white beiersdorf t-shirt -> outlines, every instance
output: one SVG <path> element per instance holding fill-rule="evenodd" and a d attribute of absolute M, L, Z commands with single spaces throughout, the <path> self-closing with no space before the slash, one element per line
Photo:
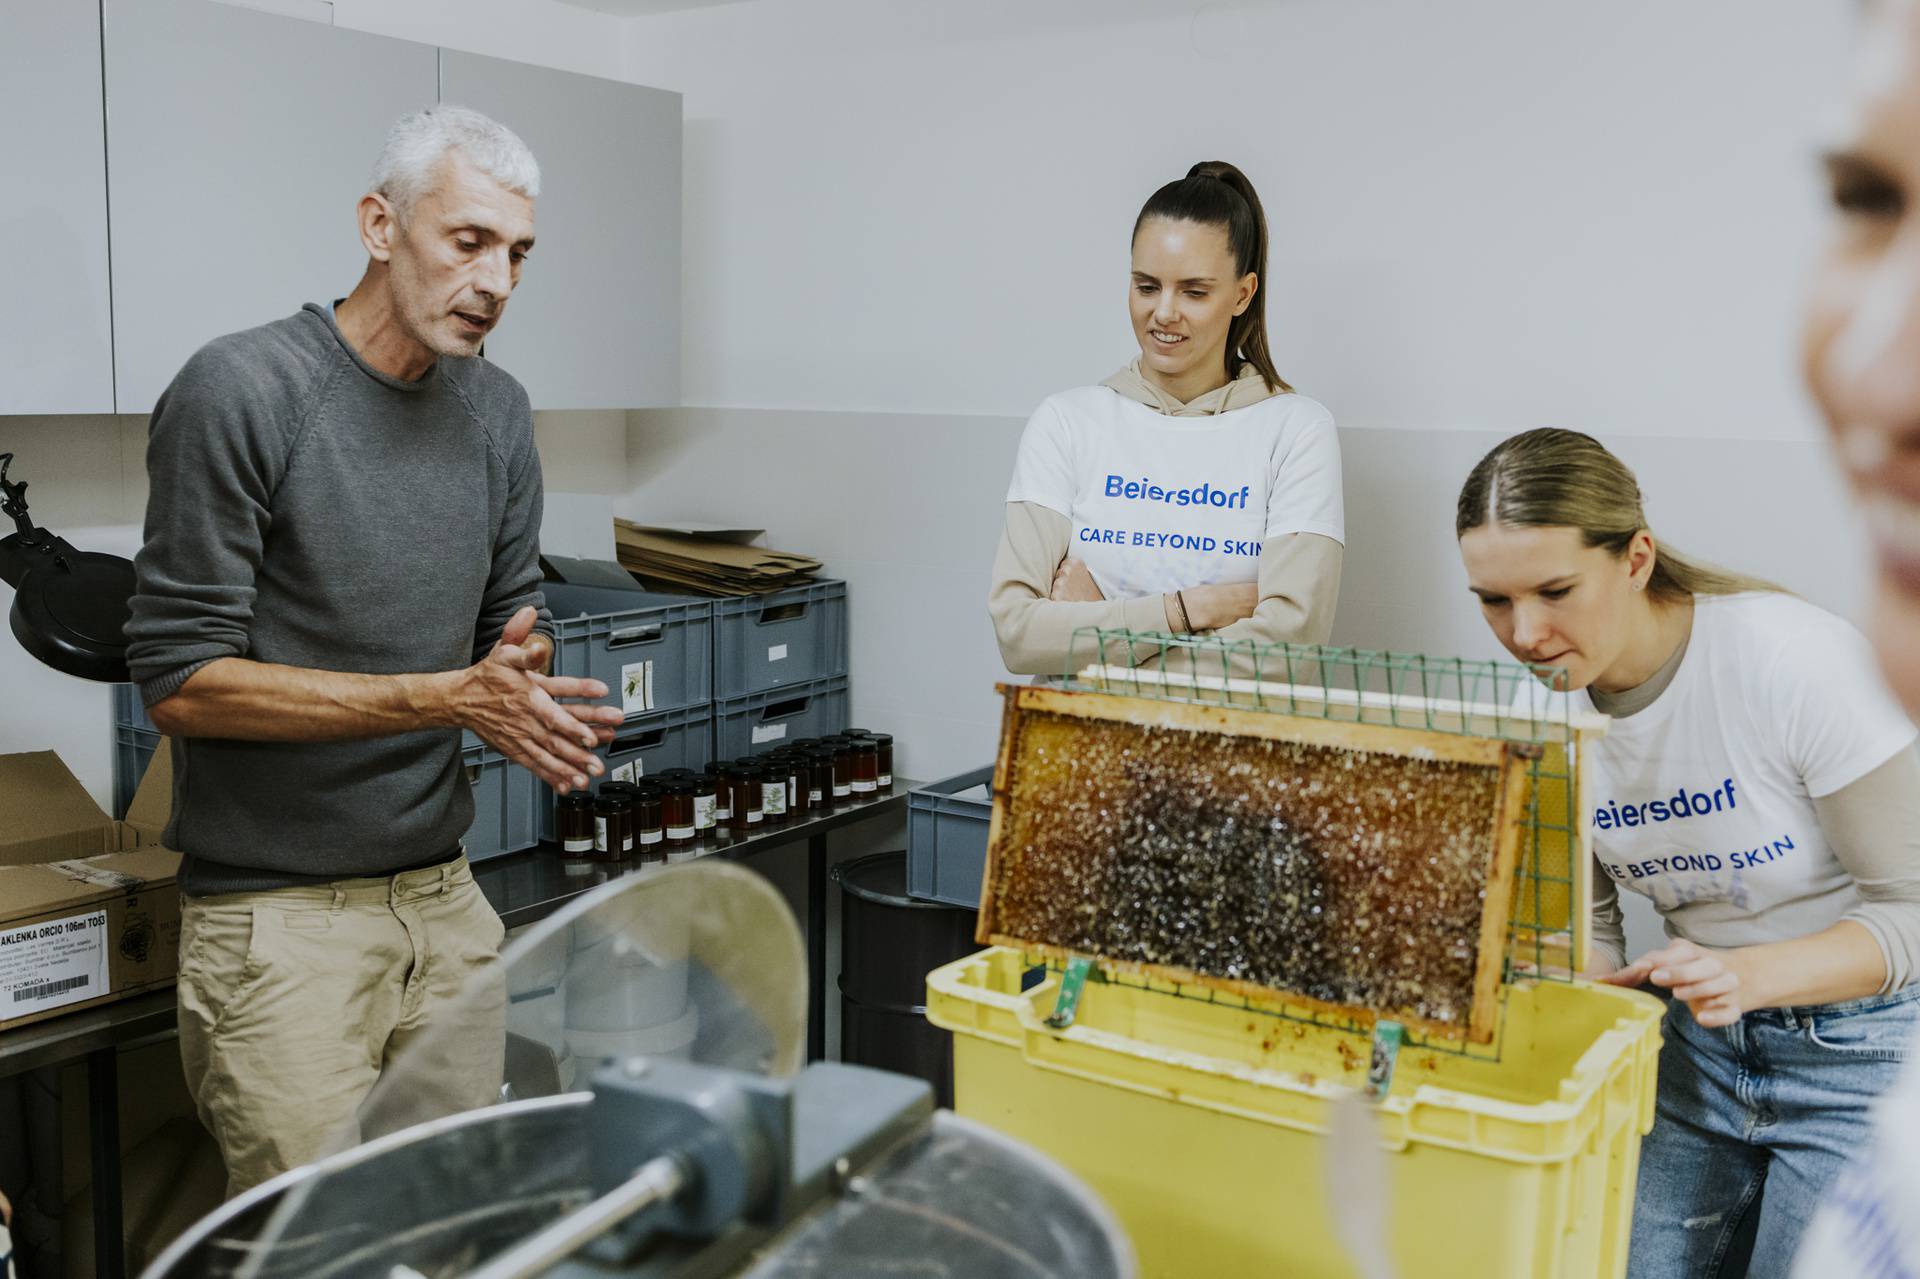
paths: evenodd
<path fill-rule="evenodd" d="M 1170 417 L 1101 385 L 1052 395 L 1038 407 L 1025 428 L 1007 501 L 1042 504 L 1072 522 L 1072 554 L 1083 560 L 1108 600 L 1162 594 L 1199 585 L 1256 580 L 1260 545 L 1266 539 L 1303 531 L 1345 542 L 1339 448 L 1331 414 L 1317 402 L 1295 393 L 1277 395 L 1245 408 L 1205 417 Z"/>
<path fill-rule="evenodd" d="M 1691 640 L 1670 686 L 1638 714 L 1613 720 L 1596 748 L 1590 774 L 1594 853 L 1602 869 L 1622 887 L 1650 897 L 1666 920 L 1668 933 L 1708 946 L 1731 947 L 1806 936 L 1831 926 L 1859 902 L 1853 879 L 1839 863 L 1819 826 L 1812 800 L 1840 791 L 1912 745 L 1917 732 L 1882 682 L 1866 638 L 1843 620 L 1790 595 L 1768 593 L 1696 598 Z M 1572 697 L 1577 709 L 1593 709 L 1583 690 Z"/>

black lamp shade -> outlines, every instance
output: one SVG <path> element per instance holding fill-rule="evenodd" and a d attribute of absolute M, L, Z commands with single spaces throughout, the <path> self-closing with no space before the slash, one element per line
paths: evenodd
<path fill-rule="evenodd" d="M 63 544 L 60 551 L 31 557 L 33 562 L 19 578 L 10 615 L 11 630 L 23 647 L 41 662 L 66 674 L 97 681 L 123 682 L 128 679 L 125 632 L 135 580 L 132 562 L 121 557 L 73 550 Z"/>

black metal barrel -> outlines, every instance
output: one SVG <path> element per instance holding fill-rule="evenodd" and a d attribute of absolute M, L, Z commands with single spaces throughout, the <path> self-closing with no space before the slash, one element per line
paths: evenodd
<path fill-rule="evenodd" d="M 953 1072 L 950 1034 L 925 1020 L 925 976 L 931 970 L 979 949 L 973 938 L 975 916 L 973 911 L 914 899 L 906 894 L 906 852 L 898 851 L 868 855 L 839 865 L 831 873 L 842 889 L 841 1044 L 841 1060 L 922 1078 L 934 1087 L 939 1106 L 953 1106 Z"/>

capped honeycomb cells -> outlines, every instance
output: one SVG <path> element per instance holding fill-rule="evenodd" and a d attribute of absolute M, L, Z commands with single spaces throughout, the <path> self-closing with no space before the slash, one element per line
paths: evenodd
<path fill-rule="evenodd" d="M 1024 712 L 1009 765 L 991 889 L 992 932 L 1054 948 L 1279 990 L 1315 1001 L 1465 1029 L 1470 1018 L 1502 790 L 1502 767 L 1038 712 Z"/>

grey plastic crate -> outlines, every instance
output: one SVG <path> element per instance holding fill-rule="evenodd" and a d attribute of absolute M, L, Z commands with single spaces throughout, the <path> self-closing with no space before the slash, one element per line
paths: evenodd
<path fill-rule="evenodd" d="M 597 752 L 608 766 L 602 780 L 611 780 L 624 765 L 636 765 L 635 778 L 644 778 L 672 768 L 700 768 L 713 758 L 712 708 L 709 704 L 641 717 L 623 724 L 613 742 Z M 540 792 L 539 831 L 542 840 L 556 840 L 555 797 L 551 789 L 534 777 L 534 783 Z"/>
<path fill-rule="evenodd" d="M 715 757 L 729 759 L 759 753 L 786 741 L 824 736 L 846 729 L 850 712 L 849 680 L 845 675 L 714 703 Z"/>
<path fill-rule="evenodd" d="M 130 683 L 112 685 L 112 706 L 115 726 L 136 728 L 149 733 L 158 732 L 148 714 L 137 686 Z"/>
<path fill-rule="evenodd" d="M 847 589 L 845 582 L 827 580 L 762 596 L 714 601 L 714 696 L 716 700 L 746 696 L 848 673 Z"/>
<path fill-rule="evenodd" d="M 531 773 L 486 746 L 464 748 L 462 758 L 465 780 L 470 785 L 476 815 L 462 842 L 469 862 L 478 862 L 534 846 L 538 841 L 536 814 L 539 790 L 545 789 Z"/>
<path fill-rule="evenodd" d="M 992 809 L 992 798 L 963 797 L 962 793 L 984 785 L 991 787 L 995 768 L 991 765 L 912 790 L 908 796 L 908 891 L 911 897 L 977 909 L 984 873 Z"/>
<path fill-rule="evenodd" d="M 622 707 L 628 719 L 709 704 L 713 698 L 712 604 L 704 599 L 549 583 L 543 588 L 555 621 L 555 675 L 602 680 L 611 691 L 605 703 Z"/>
<path fill-rule="evenodd" d="M 129 725 L 115 724 L 113 731 L 112 786 L 113 790 L 113 815 L 116 820 L 124 819 L 153 754 L 164 738 L 157 732 Z"/>

